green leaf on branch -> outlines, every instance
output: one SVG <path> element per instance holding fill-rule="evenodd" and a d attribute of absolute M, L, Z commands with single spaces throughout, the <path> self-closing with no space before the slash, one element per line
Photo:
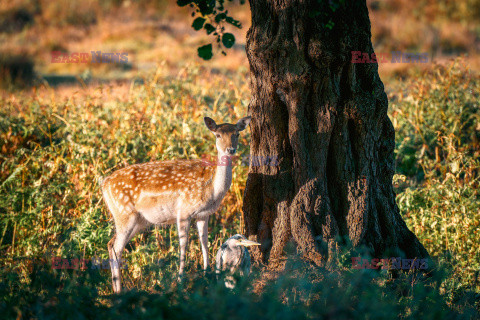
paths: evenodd
<path fill-rule="evenodd" d="M 206 19 L 199 17 L 195 19 L 192 24 L 193 29 L 197 31 L 201 29 L 203 26 L 206 20 Z"/>
<path fill-rule="evenodd" d="M 229 33 L 224 33 L 222 37 L 222 41 L 223 45 L 227 48 L 231 48 L 234 44 L 235 42 L 235 38 L 233 34 Z"/>
<path fill-rule="evenodd" d="M 210 23 L 206 23 L 204 26 L 205 31 L 206 29 L 207 34 L 210 34 L 216 30 L 216 28 L 212 25 Z"/>
<path fill-rule="evenodd" d="M 238 28 L 241 28 L 242 26 L 240 22 L 241 21 L 236 20 L 231 17 L 226 17 L 225 21 L 230 24 Z"/>
<path fill-rule="evenodd" d="M 330 19 L 324 27 L 329 29 L 332 30 L 335 24 L 331 19 Z"/>
<path fill-rule="evenodd" d="M 225 20 L 227 16 L 225 13 L 220 13 L 216 15 L 215 18 L 215 22 L 219 23 L 220 22 L 223 20 Z"/>
<path fill-rule="evenodd" d="M 241 28 L 241 22 L 230 16 L 228 10 L 225 10 L 224 6 L 225 0 L 176 0 L 178 6 L 182 7 L 189 5 L 194 12 L 190 13 L 194 20 L 191 26 L 196 32 L 204 29 L 207 35 L 215 37 L 210 44 L 202 46 L 197 49 L 199 57 L 205 60 L 210 60 L 213 56 L 213 45 L 216 44 L 219 49 L 224 48 L 228 49 L 233 47 L 235 43 L 235 36 L 231 33 L 226 32 L 226 23 L 237 28 Z M 245 2 L 244 0 L 240 0 L 241 4 Z M 225 55 L 226 51 L 220 51 Z"/>
<path fill-rule="evenodd" d="M 213 55 L 212 50 L 212 44 L 208 44 L 198 48 L 198 56 L 205 60 L 209 60 L 211 59 Z"/>
<path fill-rule="evenodd" d="M 216 1 L 196 1 L 197 6 L 200 11 L 200 13 L 204 16 L 212 14 L 215 8 Z"/>

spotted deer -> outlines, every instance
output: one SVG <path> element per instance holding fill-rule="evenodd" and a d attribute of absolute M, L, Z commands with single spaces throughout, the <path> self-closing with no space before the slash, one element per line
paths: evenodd
<path fill-rule="evenodd" d="M 237 152 L 239 132 L 244 130 L 250 122 L 251 117 L 244 117 L 235 124 L 218 124 L 211 118 L 205 116 L 204 121 L 208 129 L 215 135 L 218 161 L 221 165 L 207 165 L 201 160 L 182 160 L 160 161 L 132 165 L 114 172 L 102 182 L 101 187 L 104 200 L 115 222 L 115 234 L 108 244 L 114 292 L 121 292 L 121 272 L 119 267 L 123 251 L 127 243 L 138 233 L 150 225 L 158 225 L 177 224 L 180 246 L 179 278 L 183 275 L 185 264 L 185 257 L 187 248 L 189 227 L 192 219 L 196 220 L 203 257 L 203 266 L 205 270 L 209 267 L 208 244 L 208 220 L 210 215 L 216 212 L 221 202 L 231 185 L 232 179 L 232 164 L 231 157 Z"/>

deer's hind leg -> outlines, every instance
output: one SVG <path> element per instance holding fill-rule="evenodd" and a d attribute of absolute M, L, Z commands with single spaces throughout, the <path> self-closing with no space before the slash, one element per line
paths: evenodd
<path fill-rule="evenodd" d="M 116 232 L 112 239 L 108 242 L 108 248 L 110 260 L 110 264 L 112 275 L 112 283 L 114 292 L 117 293 L 121 292 L 122 288 L 121 281 L 121 271 L 120 269 L 123 250 L 128 242 L 138 233 L 147 227 L 148 223 L 140 214 L 132 212 L 128 219 L 124 219 L 125 223 L 116 223 Z"/>

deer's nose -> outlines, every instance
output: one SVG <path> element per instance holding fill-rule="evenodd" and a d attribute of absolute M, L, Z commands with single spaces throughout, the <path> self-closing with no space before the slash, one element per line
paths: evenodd
<path fill-rule="evenodd" d="M 231 155 L 235 154 L 236 150 L 235 148 L 229 148 L 231 147 L 227 148 L 226 149 L 227 153 Z"/>

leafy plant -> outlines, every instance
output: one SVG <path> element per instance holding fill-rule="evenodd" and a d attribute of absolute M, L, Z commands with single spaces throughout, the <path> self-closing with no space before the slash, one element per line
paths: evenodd
<path fill-rule="evenodd" d="M 198 56 L 207 61 L 213 57 L 213 46 L 216 42 L 216 47 L 220 50 L 222 54 L 226 55 L 225 49 L 232 48 L 235 43 L 235 36 L 231 33 L 225 32 L 225 25 L 229 25 L 238 28 L 242 28 L 240 21 L 233 18 L 225 8 L 225 0 L 177 0 L 177 3 L 180 7 L 189 6 L 194 10 L 192 13 L 192 17 L 196 17 L 193 21 L 192 28 L 197 31 L 204 29 L 207 35 L 211 35 L 215 37 L 215 42 L 202 46 L 198 48 Z M 239 2 L 243 4 L 244 0 Z"/>

